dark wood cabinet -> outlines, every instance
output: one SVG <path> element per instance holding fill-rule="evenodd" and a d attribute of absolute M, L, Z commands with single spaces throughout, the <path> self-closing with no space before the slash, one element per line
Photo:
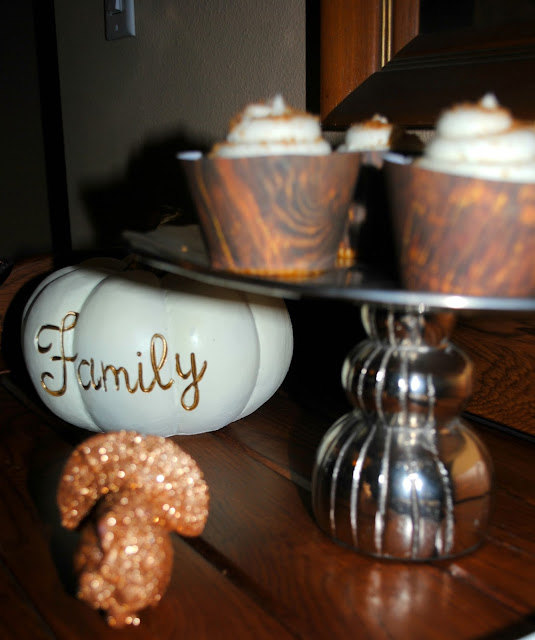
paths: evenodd
<path fill-rule="evenodd" d="M 320 86 L 322 122 L 326 130 L 343 130 L 353 122 L 371 117 L 375 113 L 380 112 L 394 122 L 414 128 L 433 126 L 441 109 L 461 100 L 475 100 L 490 90 L 521 119 L 535 119 L 535 5 L 530 1 L 513 3 L 487 0 L 466 2 L 426 3 L 422 0 L 321 0 L 321 59 Z M 462 6 L 471 8 L 471 16 L 455 16 L 454 9 Z M 437 7 L 431 16 L 423 11 L 430 4 Z"/>

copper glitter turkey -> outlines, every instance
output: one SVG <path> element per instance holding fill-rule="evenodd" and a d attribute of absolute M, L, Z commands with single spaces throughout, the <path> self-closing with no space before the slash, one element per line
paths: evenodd
<path fill-rule="evenodd" d="M 196 536 L 202 533 L 208 516 L 209 498 L 208 487 L 196 462 L 171 440 L 152 435 L 144 436 L 134 432 L 121 431 L 93 436 L 74 450 L 66 465 L 58 488 L 57 497 L 63 526 L 75 530 L 82 522 L 80 542 L 74 558 L 74 566 L 79 582 L 79 597 L 95 608 L 106 612 L 108 623 L 113 626 L 136 625 L 140 623 L 138 612 L 159 602 L 169 584 L 173 559 L 172 547 L 168 532 L 176 532 L 184 536 Z"/>

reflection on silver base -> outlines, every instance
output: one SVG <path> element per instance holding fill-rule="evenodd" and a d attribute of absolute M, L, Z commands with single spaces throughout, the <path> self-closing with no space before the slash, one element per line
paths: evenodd
<path fill-rule="evenodd" d="M 447 340 L 454 323 L 453 313 L 426 313 L 420 310 L 386 310 L 366 305 L 362 309 L 363 322 L 369 337 L 348 355 L 342 373 L 344 388 L 355 409 L 338 420 L 327 433 L 318 451 L 313 476 L 313 507 L 318 524 L 331 537 L 362 552 L 379 557 L 407 560 L 428 560 L 450 557 L 465 553 L 480 544 L 487 527 L 492 496 L 492 463 L 482 443 L 458 417 L 471 393 L 472 365 L 465 355 Z"/>

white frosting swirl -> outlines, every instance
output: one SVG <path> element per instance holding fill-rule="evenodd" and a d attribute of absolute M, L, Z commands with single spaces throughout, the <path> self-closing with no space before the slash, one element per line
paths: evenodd
<path fill-rule="evenodd" d="M 423 156 L 419 161 L 419 165 L 428 169 L 449 173 L 488 179 L 527 182 L 535 182 L 535 131 L 532 127 L 522 126 L 514 120 L 510 112 L 499 105 L 494 95 L 488 93 L 477 103 L 462 104 L 444 112 L 438 119 L 435 136 L 427 145 Z"/>
<path fill-rule="evenodd" d="M 276 155 L 322 155 L 331 153 L 331 146 L 322 136 L 319 119 L 311 114 L 293 109 L 287 105 L 281 95 L 277 95 L 273 98 L 263 103 L 250 104 L 232 121 L 226 141 L 215 145 L 211 155 L 226 157 L 238 157 Z"/>
<path fill-rule="evenodd" d="M 371 119 L 363 122 L 352 124 L 346 133 L 345 139 L 345 143 L 339 147 L 339 151 L 350 151 L 354 152 L 373 151 L 387 151 L 391 149 L 391 145 L 394 128 L 387 118 L 376 113 Z"/>

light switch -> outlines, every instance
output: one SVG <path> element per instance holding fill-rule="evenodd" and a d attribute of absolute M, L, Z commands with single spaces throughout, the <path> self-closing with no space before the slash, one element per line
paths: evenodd
<path fill-rule="evenodd" d="M 107 13 L 111 14 L 120 13 L 123 11 L 123 0 L 106 0 L 106 9 Z"/>
<path fill-rule="evenodd" d="M 135 23 L 134 0 L 105 0 L 105 14 L 106 36 L 106 40 L 114 40 L 127 37 L 135 36 Z"/>

